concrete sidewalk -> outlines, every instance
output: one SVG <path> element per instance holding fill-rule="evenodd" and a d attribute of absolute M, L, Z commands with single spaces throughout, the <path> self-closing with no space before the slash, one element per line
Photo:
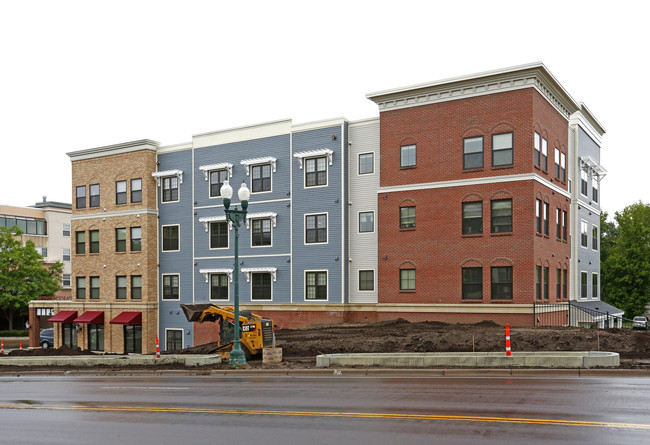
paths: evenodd
<path fill-rule="evenodd" d="M 218 355 L 191 355 L 187 354 L 171 355 L 165 354 L 158 359 L 153 355 L 135 355 L 89 355 L 67 356 L 20 356 L 14 357 L 0 356 L 0 372 L 4 366 L 28 368 L 27 370 L 32 367 L 56 367 L 61 366 L 83 368 L 99 366 L 126 367 L 126 366 L 155 365 L 183 365 L 186 367 L 192 367 L 221 364 L 222 358 Z"/>

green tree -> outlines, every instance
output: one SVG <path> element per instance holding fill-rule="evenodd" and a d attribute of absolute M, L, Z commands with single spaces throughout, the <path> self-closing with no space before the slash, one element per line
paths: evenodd
<path fill-rule="evenodd" d="M 650 205 L 639 202 L 626 207 L 623 211 L 615 213 L 615 223 L 606 221 L 607 215 L 601 215 L 601 271 L 603 300 L 625 311 L 628 318 L 645 313 L 646 307 L 650 301 Z"/>
<path fill-rule="evenodd" d="M 59 262 L 46 267 L 43 262 L 43 258 L 36 250 L 33 242 L 29 239 L 23 246 L 21 241 L 16 238 L 23 233 L 17 226 L 11 229 L 0 227 L 0 310 L 8 321 L 9 329 L 13 330 L 13 319 L 15 315 L 27 313 L 29 301 L 45 295 L 52 295 L 60 289 L 60 282 L 63 265 Z"/>

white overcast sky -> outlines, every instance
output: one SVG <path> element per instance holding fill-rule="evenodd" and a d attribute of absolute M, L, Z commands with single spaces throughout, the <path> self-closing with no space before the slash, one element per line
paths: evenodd
<path fill-rule="evenodd" d="M 71 203 L 71 164 L 67 152 L 147 138 L 166 145 L 190 141 L 193 134 L 287 118 L 299 123 L 342 116 L 352 120 L 378 116 L 377 105 L 365 98 L 366 93 L 533 62 L 543 61 L 574 99 L 584 102 L 606 128 L 601 161 L 609 173 L 601 185 L 603 209 L 611 214 L 637 201 L 650 202 L 648 174 L 650 147 L 646 139 L 650 89 L 642 83 L 647 81 L 650 34 L 644 2 L 558 1 L 531 2 L 519 1 L 327 1 L 114 1 L 5 1 L 0 1 L 0 121 L 1 161 L 0 204 L 29 207 L 46 195 L 51 200 Z"/>

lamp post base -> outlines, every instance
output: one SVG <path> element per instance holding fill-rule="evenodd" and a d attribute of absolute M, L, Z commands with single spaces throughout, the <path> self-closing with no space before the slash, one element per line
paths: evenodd
<path fill-rule="evenodd" d="M 232 365 L 244 365 L 246 364 L 246 360 L 245 355 L 242 349 L 236 345 L 231 352 L 229 358 L 229 364 Z"/>

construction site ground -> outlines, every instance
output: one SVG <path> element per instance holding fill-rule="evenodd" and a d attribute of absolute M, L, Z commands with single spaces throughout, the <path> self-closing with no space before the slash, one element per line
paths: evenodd
<path fill-rule="evenodd" d="M 279 363 L 263 363 L 262 357 L 253 357 L 244 367 L 254 369 L 303 368 L 315 368 L 317 354 L 354 353 L 429 352 L 496 352 L 505 350 L 505 328 L 490 321 L 486 321 L 475 324 L 449 324 L 437 322 L 411 322 L 399 319 L 391 321 L 368 324 L 344 324 L 296 329 L 276 330 L 276 347 L 282 348 L 283 361 Z M 561 327 L 510 327 L 512 351 L 604 351 L 620 353 L 622 369 L 650 369 L 650 331 L 637 331 L 626 329 L 611 329 L 603 330 Z M 93 354 L 92 352 L 64 347 L 51 349 L 13 350 L 8 356 L 35 355 L 44 356 Z M 215 353 L 217 342 L 185 349 L 173 353 L 204 354 Z M 220 364 L 210 366 L 215 369 L 231 367 L 225 360 Z"/>

